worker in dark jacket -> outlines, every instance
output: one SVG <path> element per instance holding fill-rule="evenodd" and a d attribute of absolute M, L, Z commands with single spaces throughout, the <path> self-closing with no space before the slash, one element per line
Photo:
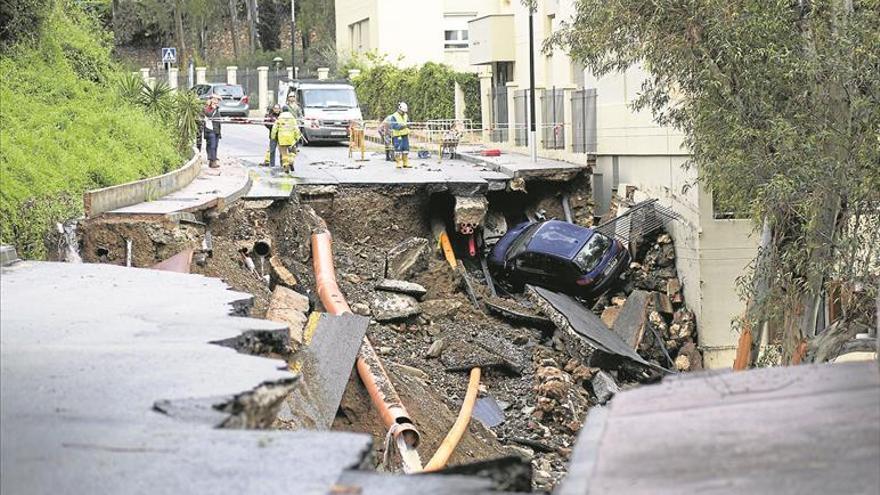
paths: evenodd
<path fill-rule="evenodd" d="M 209 167 L 212 168 L 219 168 L 217 156 L 218 142 L 221 137 L 221 125 L 218 119 L 220 118 L 219 107 L 220 97 L 214 93 L 209 99 L 207 105 L 203 108 L 200 125 L 201 133 L 204 137 Z"/>
<path fill-rule="evenodd" d="M 278 145 L 277 140 L 272 138 L 272 130 L 274 122 L 276 121 L 282 110 L 280 104 L 275 104 L 274 106 L 270 107 L 264 117 L 265 126 L 269 131 L 269 149 L 267 152 L 263 165 L 266 166 L 274 167 L 275 161 L 275 156 Z"/>

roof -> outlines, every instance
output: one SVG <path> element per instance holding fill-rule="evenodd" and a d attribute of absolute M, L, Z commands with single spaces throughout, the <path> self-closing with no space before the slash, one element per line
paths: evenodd
<path fill-rule="evenodd" d="M 592 229 L 557 220 L 551 220 L 544 223 L 535 233 L 527 246 L 528 251 L 538 252 L 568 259 L 573 258 L 593 234 Z"/>
<path fill-rule="evenodd" d="M 751 493 L 797 494 L 808 493 L 880 494 L 880 374 L 877 361 L 871 362 L 767 368 L 739 372 L 711 371 L 667 376 L 660 384 L 643 386 L 617 394 L 608 407 L 591 409 L 575 447 L 567 476 L 556 495 L 608 494 L 709 493 L 718 494 Z"/>

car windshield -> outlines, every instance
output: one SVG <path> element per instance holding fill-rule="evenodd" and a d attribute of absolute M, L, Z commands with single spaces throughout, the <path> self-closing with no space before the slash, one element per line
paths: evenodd
<path fill-rule="evenodd" d="M 243 96 L 243 90 L 241 86 L 237 85 L 222 85 L 213 87 L 213 93 L 218 95 L 222 97 L 228 97 L 239 98 Z"/>
<path fill-rule="evenodd" d="M 603 257 L 612 244 L 612 240 L 603 234 L 595 233 L 593 235 L 575 257 L 574 262 L 578 267 L 586 272 L 590 272 L 596 268 Z"/>
<path fill-rule="evenodd" d="M 320 108 L 335 107 L 350 108 L 354 108 L 358 106 L 354 90 L 350 88 L 338 88 L 332 89 L 329 88 L 325 89 L 302 89 L 303 101 L 304 107 Z"/>
<path fill-rule="evenodd" d="M 508 260 L 512 259 L 519 255 L 524 250 L 528 243 L 542 224 L 540 223 L 536 223 L 526 228 L 513 242 L 508 250 L 506 258 Z"/>

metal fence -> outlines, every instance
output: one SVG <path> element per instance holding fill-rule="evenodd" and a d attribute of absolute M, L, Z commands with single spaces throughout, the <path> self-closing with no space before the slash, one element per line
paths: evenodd
<path fill-rule="evenodd" d="M 543 147 L 545 149 L 565 149 L 564 132 L 564 90 L 553 88 L 541 91 Z"/>
<path fill-rule="evenodd" d="M 492 113 L 490 138 L 492 142 L 507 142 L 509 138 L 509 128 L 508 95 L 506 85 L 497 85 L 492 92 L 491 97 L 492 104 L 491 109 Z"/>
<path fill-rule="evenodd" d="M 574 152 L 583 153 L 596 153 L 597 147 L 596 116 L 596 89 L 582 89 L 573 91 L 571 99 L 572 115 L 572 136 L 573 140 L 572 145 Z"/>
<path fill-rule="evenodd" d="M 519 90 L 514 93 L 515 146 L 528 146 L 529 121 L 529 100 L 530 90 Z"/>

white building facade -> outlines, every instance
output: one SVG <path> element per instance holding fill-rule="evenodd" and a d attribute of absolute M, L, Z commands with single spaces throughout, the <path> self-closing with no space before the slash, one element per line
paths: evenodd
<path fill-rule="evenodd" d="M 492 0 L 335 0 L 337 53 L 342 57 L 363 54 L 370 52 L 387 56 L 388 60 L 401 66 L 421 65 L 427 62 L 444 62 L 459 71 L 476 71 L 475 67 L 470 64 L 468 22 L 481 12 L 499 2 Z"/>

